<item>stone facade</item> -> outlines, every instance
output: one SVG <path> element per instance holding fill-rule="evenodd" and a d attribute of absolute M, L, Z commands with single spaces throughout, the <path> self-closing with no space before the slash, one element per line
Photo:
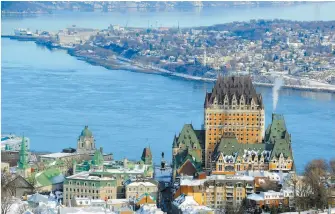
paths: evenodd
<path fill-rule="evenodd" d="M 126 188 L 126 199 L 136 199 L 140 197 L 141 195 L 145 194 L 149 194 L 155 198 L 157 198 L 158 192 L 158 184 L 156 183 L 158 182 L 146 180 L 148 181 L 142 180 L 144 181 L 135 181 L 130 183 L 126 185 L 125 190 Z"/>
<path fill-rule="evenodd" d="M 77 198 L 81 198 L 100 199 L 104 200 L 113 199 L 117 199 L 116 179 L 109 177 L 105 177 L 103 172 L 82 172 L 66 178 L 63 188 L 64 193 L 63 198 L 64 196 L 64 204 L 68 206 L 72 198 L 76 197 Z"/>

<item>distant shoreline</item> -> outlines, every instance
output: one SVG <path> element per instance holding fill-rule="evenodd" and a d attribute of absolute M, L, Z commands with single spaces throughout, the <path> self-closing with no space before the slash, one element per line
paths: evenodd
<path fill-rule="evenodd" d="M 78 60 L 85 61 L 85 62 L 95 66 L 100 66 L 105 68 L 109 70 L 126 70 L 136 72 L 155 74 L 157 74 L 165 76 L 171 76 L 181 78 L 187 80 L 197 81 L 208 82 L 215 82 L 216 79 L 211 78 L 207 78 L 178 73 L 173 72 L 162 69 L 146 69 L 139 66 L 133 65 L 127 62 L 124 63 L 127 65 L 119 65 L 121 66 L 106 64 L 108 65 L 101 64 L 93 59 L 85 58 L 74 55 L 73 55 L 69 53 L 68 54 L 77 58 Z M 335 93 L 335 86 L 334 88 L 312 87 L 308 87 L 292 85 L 285 85 L 281 87 L 283 88 L 302 91 L 324 92 L 331 93 Z M 270 88 L 273 87 L 273 84 L 256 82 L 252 82 L 256 86 L 266 87 Z M 122 60 L 117 59 L 120 61 Z"/>
<path fill-rule="evenodd" d="M 60 49 L 67 50 L 67 54 L 74 57 L 79 60 L 84 61 L 89 64 L 96 66 L 100 66 L 105 68 L 109 70 L 124 70 L 136 72 L 155 74 L 166 76 L 171 76 L 180 78 L 188 80 L 208 82 L 214 82 L 216 79 L 195 76 L 179 73 L 169 71 L 164 69 L 149 67 L 136 62 L 136 63 L 129 60 L 122 60 L 121 57 L 116 57 L 116 59 L 111 62 L 109 62 L 103 59 L 98 59 L 90 57 L 77 55 L 73 53 L 72 48 L 62 47 L 49 47 L 44 44 L 39 44 L 52 49 Z M 331 93 L 335 93 L 335 88 L 315 87 L 306 86 L 290 85 L 285 85 L 281 87 L 283 88 L 296 90 L 303 91 L 322 92 Z M 5 35 L 1 35 L 2 38 L 7 38 L 18 41 L 34 41 L 37 45 L 36 38 L 32 37 L 30 39 L 26 38 L 21 38 L 17 36 Z M 254 86 L 269 87 L 273 87 L 273 84 L 257 82 L 253 82 Z"/>

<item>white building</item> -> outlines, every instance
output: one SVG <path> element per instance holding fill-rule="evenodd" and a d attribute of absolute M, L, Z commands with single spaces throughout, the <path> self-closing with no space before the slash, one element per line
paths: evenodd
<path fill-rule="evenodd" d="M 11 134 L 9 135 L 2 135 L 1 138 L 1 150 L 12 151 L 19 151 L 21 148 L 21 143 L 24 138 L 25 141 L 26 148 L 29 152 L 30 148 L 30 142 L 29 138 L 25 137 L 19 137 Z"/>
<path fill-rule="evenodd" d="M 75 153 L 69 153 L 57 152 L 59 153 L 54 153 L 42 155 L 39 156 L 41 162 L 50 162 L 58 160 L 64 160 L 62 161 L 78 159 L 82 156 L 85 157 L 81 154 Z"/>
<path fill-rule="evenodd" d="M 135 199 L 144 194 L 149 194 L 155 198 L 157 198 L 158 188 L 158 184 L 153 181 L 152 182 L 146 181 L 135 181 L 126 185 L 126 199 Z"/>

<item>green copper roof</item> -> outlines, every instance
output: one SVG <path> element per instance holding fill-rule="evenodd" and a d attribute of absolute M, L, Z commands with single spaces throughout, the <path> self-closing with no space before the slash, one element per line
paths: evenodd
<path fill-rule="evenodd" d="M 178 169 L 181 166 L 188 160 L 190 160 L 196 167 L 201 166 L 202 162 L 202 160 L 196 152 L 192 150 L 184 150 L 183 152 L 179 153 L 175 156 L 174 164 L 176 164 L 176 168 Z"/>
<path fill-rule="evenodd" d="M 35 177 L 38 184 L 38 185 L 43 186 L 48 186 L 53 184 L 58 182 L 56 181 L 60 179 L 53 179 L 58 176 L 59 176 L 63 177 L 59 169 L 55 168 L 49 168 L 40 173 L 37 173 Z"/>
<path fill-rule="evenodd" d="M 278 139 L 282 139 L 285 135 L 286 131 L 287 133 L 285 121 L 283 115 L 272 114 L 272 123 L 270 124 L 266 130 L 265 135 L 265 142 L 274 143 L 275 140 Z"/>
<path fill-rule="evenodd" d="M 88 126 L 85 126 L 85 127 L 81 133 L 81 136 L 84 137 L 92 137 L 93 136 L 92 133 L 88 128 Z"/>
<path fill-rule="evenodd" d="M 215 149 L 213 155 L 212 160 L 216 160 L 221 152 L 225 155 L 229 155 L 237 157 L 240 156 L 242 157 L 244 155 L 245 151 L 254 151 L 260 154 L 264 151 L 271 151 L 273 147 L 273 145 L 267 144 L 244 144 L 238 143 L 237 139 L 233 133 L 232 134 L 231 136 L 223 137 L 220 142 Z"/>
<path fill-rule="evenodd" d="M 26 141 L 23 135 L 22 139 L 21 146 L 19 153 L 19 157 L 18 166 L 19 169 L 27 169 L 28 167 L 28 153 L 26 145 Z"/>
<path fill-rule="evenodd" d="M 95 165 L 99 165 L 99 166 L 103 165 L 104 159 L 102 154 L 100 150 L 96 150 L 94 155 L 92 159 L 92 164 Z"/>
<path fill-rule="evenodd" d="M 175 138 L 173 144 L 174 147 L 178 147 L 182 149 L 185 149 L 189 147 L 194 148 L 202 148 L 201 144 L 203 144 L 198 137 L 198 135 L 201 136 L 200 131 L 196 132 L 193 128 L 192 124 L 185 124 L 181 132 L 178 137 Z"/>
<path fill-rule="evenodd" d="M 293 160 L 292 154 L 291 141 L 291 137 L 287 130 L 284 118 L 284 115 L 274 114 L 272 116 L 272 122 L 268 127 L 266 130 L 265 137 L 265 141 L 268 143 L 274 144 L 274 146 L 273 150 L 271 154 L 271 160 L 274 156 L 278 157 L 282 152 L 285 158 L 289 157 Z"/>
<path fill-rule="evenodd" d="M 281 154 L 283 154 L 285 158 L 289 157 L 293 160 L 292 153 L 290 135 L 287 133 L 284 117 L 280 115 L 273 114 L 272 118 L 272 122 L 267 129 L 265 135 L 265 143 L 259 144 L 239 144 L 233 132 L 231 135 L 223 137 L 220 142 L 215 149 L 211 160 L 216 160 L 222 152 L 225 155 L 233 156 L 234 158 L 238 157 L 242 157 L 244 158 L 246 154 L 254 154 L 263 155 L 267 155 L 267 160 L 272 158 L 277 157 Z"/>

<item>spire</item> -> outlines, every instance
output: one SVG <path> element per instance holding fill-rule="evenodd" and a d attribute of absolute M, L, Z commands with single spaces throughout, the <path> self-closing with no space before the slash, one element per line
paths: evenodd
<path fill-rule="evenodd" d="M 28 168 L 28 153 L 24 136 L 22 138 L 21 147 L 19 152 L 19 156 L 18 167 L 20 169 L 24 169 Z"/>
<path fill-rule="evenodd" d="M 103 156 L 101 152 L 102 148 L 101 147 L 99 151 L 99 149 L 96 150 L 92 159 L 93 164 L 95 165 L 102 166 L 104 161 Z"/>

